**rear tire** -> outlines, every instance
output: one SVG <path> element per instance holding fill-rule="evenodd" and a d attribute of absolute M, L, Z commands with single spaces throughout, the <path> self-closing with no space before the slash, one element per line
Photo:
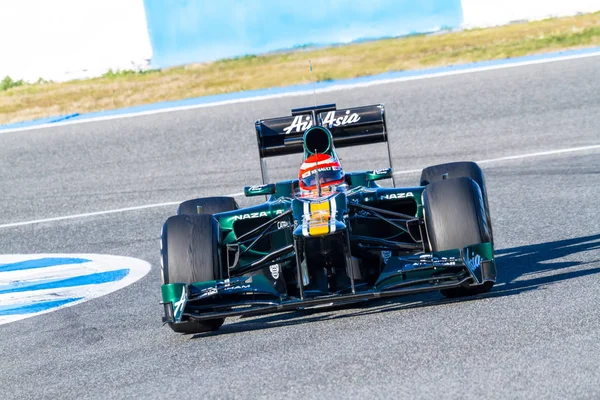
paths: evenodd
<path fill-rule="evenodd" d="M 490 242 L 493 242 L 493 233 L 486 186 L 483 172 L 476 162 L 466 161 L 462 162 L 457 162 L 441 164 L 428 167 L 422 170 L 420 182 L 421 186 L 425 186 L 431 183 L 438 182 L 444 180 L 444 175 L 447 174 L 447 179 L 466 177 L 470 178 L 479 185 L 484 203 L 486 215 L 486 218 L 490 233 Z"/>
<path fill-rule="evenodd" d="M 179 215 L 214 214 L 228 211 L 237 210 L 239 207 L 234 198 L 230 197 L 208 197 L 204 198 L 199 198 L 186 201 L 180 204 L 177 213 Z"/>
<path fill-rule="evenodd" d="M 487 223 L 482 195 L 479 185 L 473 180 L 467 177 L 443 180 L 428 184 L 423 193 L 423 201 L 426 229 L 429 242 L 430 250 L 434 252 L 462 248 L 467 246 L 491 241 L 491 233 Z M 475 295 L 488 292 L 493 286 L 494 282 L 486 282 L 477 286 L 462 287 L 442 290 L 443 295 L 450 298 Z"/>
<path fill-rule="evenodd" d="M 163 264 L 162 273 L 163 283 L 181 283 L 190 284 L 196 282 L 208 281 L 222 278 L 218 249 L 219 233 L 219 225 L 215 218 L 209 214 L 199 215 L 178 215 L 170 217 L 163 226 L 162 239 L 162 258 Z M 168 323 L 172 330 L 179 333 L 198 333 L 218 330 L 224 322 L 224 318 L 214 319 L 215 320 L 202 321 L 190 320 L 180 324 Z"/>

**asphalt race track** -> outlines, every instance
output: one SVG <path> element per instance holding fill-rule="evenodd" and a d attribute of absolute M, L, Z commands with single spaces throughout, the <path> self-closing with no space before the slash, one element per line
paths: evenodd
<path fill-rule="evenodd" d="M 182 337 L 161 326 L 159 236 L 162 222 L 177 209 L 175 205 L 14 226 L 6 224 L 175 201 L 202 196 L 239 193 L 245 184 L 261 183 L 253 120 L 287 114 L 291 108 L 313 104 L 312 96 L 300 96 L 14 133 L 0 133 L 0 253 L 98 253 L 138 258 L 152 263 L 151 272 L 133 285 L 79 305 L 0 326 L 0 399 L 112 398 L 529 398 L 600 398 L 600 147 L 600 118 L 600 57 L 580 59 L 326 93 L 320 96 L 319 103 L 336 102 L 341 107 L 383 102 L 386 106 L 398 185 L 417 185 L 419 172 L 406 172 L 445 161 L 492 160 L 481 164 L 486 175 L 501 280 L 489 294 L 466 301 L 446 301 L 438 293 L 385 300 L 347 308 L 230 319 L 218 333 Z M 340 151 L 346 169 L 386 166 L 384 145 L 373 145 L 358 152 Z M 272 178 L 293 176 L 300 161 L 297 156 L 275 161 Z M 541 152 L 549 154 L 511 159 L 507 157 Z M 558 153 L 554 151 L 581 147 L 588 149 Z"/>

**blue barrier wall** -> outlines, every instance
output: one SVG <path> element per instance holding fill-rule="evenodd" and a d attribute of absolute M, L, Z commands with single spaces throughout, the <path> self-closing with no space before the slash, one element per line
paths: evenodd
<path fill-rule="evenodd" d="M 462 19 L 461 0 L 307 0 L 301 1 L 267 0 L 144 0 L 145 8 L 153 54 L 151 63 L 153 67 L 164 67 L 284 49 L 310 44 L 322 44 L 343 43 L 366 38 L 377 38 L 436 31 L 442 28 L 452 28 L 460 26 Z"/>

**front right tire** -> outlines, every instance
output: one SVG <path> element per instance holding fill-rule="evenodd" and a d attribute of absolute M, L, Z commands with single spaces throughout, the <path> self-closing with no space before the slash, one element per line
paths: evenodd
<path fill-rule="evenodd" d="M 422 170 L 420 181 L 420 185 L 424 186 L 447 179 L 466 177 L 471 178 L 479 187 L 481 191 L 485 209 L 487 222 L 491 235 L 491 241 L 493 244 L 493 232 L 490 212 L 489 208 L 486 183 L 483 172 L 477 163 L 470 161 L 462 161 L 458 162 L 447 163 L 430 166 Z"/>
<path fill-rule="evenodd" d="M 430 250 L 435 252 L 460 248 L 467 246 L 491 241 L 491 232 L 487 221 L 484 203 L 480 187 L 475 181 L 467 177 L 441 180 L 427 185 L 423 193 L 423 202 L 426 230 L 429 241 Z M 480 285 L 441 290 L 442 295 L 450 298 L 475 295 L 488 292 L 495 283 L 487 281 Z"/>

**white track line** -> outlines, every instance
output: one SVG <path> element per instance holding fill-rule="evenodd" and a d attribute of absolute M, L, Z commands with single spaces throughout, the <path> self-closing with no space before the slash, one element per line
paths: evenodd
<path fill-rule="evenodd" d="M 483 160 L 476 161 L 476 163 L 480 164 L 497 162 L 506 161 L 529 158 L 536 157 L 566 153 L 589 150 L 600 149 L 600 145 L 591 145 L 579 147 L 562 149 L 540 152 L 511 156 L 502 157 L 498 158 Z M 412 170 L 409 170 L 394 172 L 394 175 L 410 174 L 420 172 L 423 170 L 421 169 L 416 169 Z M 0 228 L 2 227 L 0 224 Z"/>
<path fill-rule="evenodd" d="M 474 67 L 467 65 L 463 69 L 419 75 L 376 80 L 351 84 L 342 83 L 315 90 L 319 93 L 325 93 L 402 82 L 450 76 L 532 65 L 563 61 L 600 56 L 600 51 L 590 53 L 561 56 L 524 61 L 508 62 L 504 64 L 505 60 L 496 60 L 502 63 L 481 67 Z M 313 94 L 313 89 L 288 92 L 244 98 L 183 106 L 178 106 L 118 115 L 106 116 L 52 123 L 25 127 L 0 130 L 0 134 L 5 133 L 42 129 L 62 126 L 127 118 L 179 111 L 220 106 L 241 103 Z"/>
<path fill-rule="evenodd" d="M 181 201 L 168 202 L 131 207 L 102 211 L 65 216 L 34 220 L 4 224 L 0 225 L 0 228 L 7 228 L 16 227 L 67 220 L 84 218 L 104 215 L 117 213 L 121 213 L 146 209 L 179 205 Z M 553 150 L 519 155 L 502 157 L 498 158 L 477 161 L 479 164 L 505 161 L 560 154 L 574 152 L 589 150 L 600 149 L 600 144 L 598 145 L 593 145 Z M 415 169 L 413 170 L 408 170 L 395 172 L 394 175 L 408 174 L 421 172 L 421 169 Z M 240 197 L 245 193 L 234 193 L 225 196 Z"/>
<path fill-rule="evenodd" d="M 116 209 L 96 212 L 85 213 L 51 218 L 34 220 L 26 221 L 22 222 L 18 222 L 1 225 L 0 224 L 0 228 L 7 228 L 14 227 L 44 223 L 74 219 L 84 218 L 96 216 L 109 214 L 126 212 L 140 210 L 144 209 L 178 205 L 181 202 L 166 202 L 168 203 L 163 203 L 139 206 Z"/>
<path fill-rule="evenodd" d="M 591 150 L 600 148 L 600 145 L 588 145 L 590 146 L 585 146 L 555 150 L 541 152 L 531 153 L 523 155 L 519 155 L 502 157 L 493 159 L 478 161 L 478 163 L 490 163 L 494 162 L 503 161 L 513 160 L 525 158 L 553 155 L 572 152 Z"/>

